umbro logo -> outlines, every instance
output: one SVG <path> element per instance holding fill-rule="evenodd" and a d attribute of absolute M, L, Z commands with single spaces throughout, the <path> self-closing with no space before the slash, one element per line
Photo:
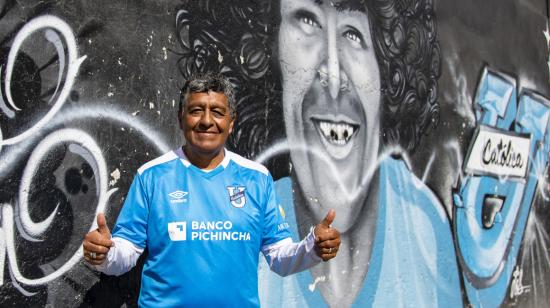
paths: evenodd
<path fill-rule="evenodd" d="M 187 198 L 188 192 L 178 190 L 168 194 L 171 197 L 170 202 L 171 203 L 180 203 L 187 202 Z"/>

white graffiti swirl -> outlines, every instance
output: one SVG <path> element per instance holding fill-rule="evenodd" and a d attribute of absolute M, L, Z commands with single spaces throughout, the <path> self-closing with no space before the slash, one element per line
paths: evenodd
<path fill-rule="evenodd" d="M 29 215 L 28 204 L 29 195 L 33 178 L 41 163 L 51 149 L 59 144 L 70 142 L 81 146 L 91 153 L 97 167 L 97 177 L 99 180 L 98 191 L 99 195 L 98 208 L 103 213 L 106 200 L 107 183 L 108 175 L 107 167 L 100 148 L 90 136 L 76 129 L 61 129 L 49 135 L 40 143 L 36 147 L 32 153 L 24 170 L 19 190 L 18 216 L 21 220 L 23 229 L 30 235 L 34 237 L 39 237 L 47 230 L 54 218 L 58 208 L 56 205 L 55 210 L 44 220 L 38 223 L 33 222 Z"/>
<path fill-rule="evenodd" d="M 331 171 L 332 174 L 339 175 L 338 168 L 331 159 L 330 159 L 322 152 L 298 143 L 292 144 L 284 140 L 280 140 L 253 158 L 254 161 L 259 163 L 264 164 L 274 157 L 284 153 L 289 153 L 291 149 L 295 151 L 302 151 L 316 157 L 321 160 L 322 160 L 327 169 Z M 412 169 L 412 165 L 408 156 L 404 150 L 398 146 L 387 146 L 385 150 L 379 154 L 376 160 L 369 166 L 361 180 L 359 187 L 367 187 L 373 178 L 376 171 L 383 161 L 394 154 L 399 154 L 402 159 L 410 170 Z M 342 195 L 342 202 L 350 204 L 356 197 L 359 194 L 366 190 L 360 189 L 352 190 L 344 184 L 342 178 L 338 178 L 336 190 L 337 189 L 344 192 Z"/>
<path fill-rule="evenodd" d="M 92 120 L 108 120 L 118 124 L 125 125 L 138 132 L 149 142 L 150 142 L 159 153 L 165 153 L 171 150 L 172 146 L 166 141 L 164 136 L 158 133 L 158 131 L 140 119 L 125 112 L 114 106 L 108 106 L 95 101 L 93 102 L 87 102 L 82 106 L 68 106 L 47 124 L 44 128 L 53 128 L 70 122 Z M 2 155 L 0 161 L 0 181 L 5 179 L 9 175 L 9 171 L 14 167 L 21 158 L 40 138 L 41 134 L 35 134 L 17 145 L 17 147 L 9 147 Z M 126 103 L 122 102 L 118 105 L 123 105 Z"/>
<path fill-rule="evenodd" d="M 17 57 L 24 43 L 29 40 L 32 34 L 38 31 L 44 31 L 45 37 L 55 48 L 59 65 L 57 81 L 53 93 L 48 101 L 50 108 L 47 113 L 29 128 L 15 136 L 4 137 L 0 127 L 0 152 L 10 146 L 0 161 L 0 179 L 7 175 L 12 166 L 42 137 L 41 131 L 47 128 L 53 128 L 68 122 L 99 118 L 125 124 L 139 132 L 161 152 L 166 152 L 170 148 L 162 137 L 145 123 L 113 107 L 87 105 L 68 108 L 65 112 L 59 112 L 64 105 L 71 91 L 80 67 L 86 56 L 79 57 L 75 37 L 71 28 L 58 17 L 47 15 L 32 19 L 22 27 L 13 40 L 4 70 L 0 66 L 0 72 L 5 76 L 0 76 L 4 81 L 2 88 L 4 96 L 0 96 L 0 110 L 10 118 L 14 118 L 21 109 L 16 104 L 11 93 Z M 117 189 L 108 190 L 108 182 L 109 176 L 106 163 L 101 150 L 93 138 L 83 131 L 72 128 L 65 128 L 49 134 L 35 146 L 23 171 L 17 198 L 15 204 L 5 203 L 1 205 L 0 244 L 0 266 L 4 267 L 7 258 L 9 272 L 12 285 L 25 296 L 31 296 L 37 293 L 26 291 L 25 286 L 43 285 L 60 277 L 70 270 L 82 260 L 82 246 L 79 247 L 65 263 L 54 271 L 41 277 L 29 279 L 21 273 L 18 262 L 16 246 L 16 227 L 20 236 L 31 242 L 41 242 L 52 227 L 59 208 L 58 203 L 48 217 L 41 221 L 32 221 L 29 206 L 41 206 L 41 204 L 28 204 L 34 182 L 38 181 L 38 172 L 42 164 L 47 160 L 48 154 L 60 145 L 68 145 L 68 150 L 82 157 L 92 168 L 96 184 L 97 203 L 94 218 L 90 223 L 90 231 L 97 228 L 95 217 L 99 212 L 106 212 L 109 198 Z M 4 282 L 4 270 L 0 270 L 0 287 Z"/>
<path fill-rule="evenodd" d="M 3 95 L 0 95 L 0 110 L 9 118 L 14 118 L 15 116 L 15 112 L 12 111 L 6 104 L 3 98 Z M 3 68 L 0 64 L 0 80 L 2 80 L 4 79 L 2 73 L 3 69 L 1 68 Z M 0 146 L 2 145 L 1 142 L 2 142 L 0 139 Z M 1 128 L 0 130 L 1 132 Z"/>
<path fill-rule="evenodd" d="M 47 136 L 34 150 L 24 171 L 19 192 L 19 202 L 17 206 L 18 217 L 14 217 L 13 205 L 7 204 L 2 205 L 2 227 L 0 231 L 0 265 L 3 266 L 7 252 L 10 272 L 17 282 L 27 286 L 41 285 L 60 277 L 78 263 L 82 258 L 82 251 L 81 246 L 64 265 L 46 276 L 35 279 L 26 278 L 21 273 L 18 266 L 15 245 L 14 221 L 20 218 L 22 228 L 31 236 L 37 237 L 43 234 L 50 226 L 57 211 L 57 206 L 46 219 L 40 222 L 35 222 L 30 218 L 28 204 L 29 193 L 32 180 L 40 164 L 47 156 L 48 152 L 58 145 L 63 144 L 77 145 L 89 153 L 93 161 L 95 177 L 98 181 L 97 189 L 98 199 L 94 217 L 99 213 L 105 212 L 107 202 L 116 189 L 108 190 L 108 175 L 107 166 L 101 150 L 92 137 L 85 133 L 76 129 L 66 128 L 54 132 Z M 97 224 L 94 218 L 89 231 L 97 229 Z M 0 279 L 4 273 L 0 270 Z"/>
<path fill-rule="evenodd" d="M 55 94 L 58 91 L 62 81 L 63 73 L 65 66 L 65 55 L 63 50 L 64 46 L 61 39 L 58 34 L 54 31 L 49 29 L 45 31 L 45 35 L 46 39 L 52 43 L 56 49 L 58 56 L 59 65 L 58 78 L 55 90 L 48 103 L 51 103 L 54 99 L 56 97 Z"/>
<path fill-rule="evenodd" d="M 0 145 L 12 145 L 17 143 L 34 134 L 50 121 L 53 117 L 60 109 L 65 102 L 71 90 L 80 66 L 87 56 L 78 58 L 78 54 L 76 40 L 70 27 L 64 21 L 57 17 L 49 15 L 44 15 L 36 18 L 28 22 L 17 34 L 10 49 L 7 60 L 4 92 L 8 103 L 13 110 L 22 110 L 16 106 L 11 93 L 11 81 L 17 56 L 22 45 L 29 37 L 33 33 L 42 29 L 53 29 L 60 33 L 66 46 L 64 46 L 67 51 L 67 70 L 63 86 L 50 110 L 35 124 L 30 128 L 18 135 L 1 141 Z M 60 47 L 60 37 L 51 32 L 46 32 L 46 38 L 55 45 L 58 53 L 64 50 Z M 60 65 L 60 72 L 64 69 L 65 57 L 63 53 L 59 53 Z M 58 83 L 58 88 L 61 78 L 63 76 L 59 76 Z"/>
<path fill-rule="evenodd" d="M 254 158 L 255 161 L 261 164 L 265 164 L 272 158 L 278 155 L 289 152 L 290 148 L 288 143 L 286 139 L 282 139 L 284 140 L 279 140 L 275 142 L 268 148 L 255 157 Z"/>

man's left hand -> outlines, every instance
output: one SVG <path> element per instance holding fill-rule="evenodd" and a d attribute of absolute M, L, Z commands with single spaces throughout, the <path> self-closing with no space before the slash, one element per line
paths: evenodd
<path fill-rule="evenodd" d="M 327 214 L 325 218 L 316 226 L 314 230 L 315 240 L 315 249 L 318 256 L 322 258 L 323 261 L 327 261 L 335 257 L 338 251 L 341 242 L 340 237 L 340 232 L 334 228 L 331 227 L 331 225 L 334 220 L 336 213 L 332 208 Z"/>

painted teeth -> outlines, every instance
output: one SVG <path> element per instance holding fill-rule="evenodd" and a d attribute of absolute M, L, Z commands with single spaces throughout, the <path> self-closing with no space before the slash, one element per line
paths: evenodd
<path fill-rule="evenodd" d="M 336 123 L 323 121 L 319 121 L 319 125 L 318 126 L 321 133 L 325 139 L 329 142 L 333 144 L 340 145 L 344 145 L 349 142 L 356 130 L 354 126 L 344 123 Z"/>

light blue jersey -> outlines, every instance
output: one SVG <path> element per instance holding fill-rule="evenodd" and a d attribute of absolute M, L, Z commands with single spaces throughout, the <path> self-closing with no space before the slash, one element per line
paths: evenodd
<path fill-rule="evenodd" d="M 262 246 L 275 243 L 290 236 L 276 200 L 273 180 L 267 169 L 260 165 L 227 151 L 224 159 L 218 167 L 208 172 L 203 171 L 188 162 L 180 148 L 149 162 L 140 168 L 131 186 L 113 232 L 113 237 L 121 237 L 149 251 L 143 269 L 139 305 L 143 307 L 219 306 L 228 307 L 259 307 L 257 277 L 258 255 Z"/>

